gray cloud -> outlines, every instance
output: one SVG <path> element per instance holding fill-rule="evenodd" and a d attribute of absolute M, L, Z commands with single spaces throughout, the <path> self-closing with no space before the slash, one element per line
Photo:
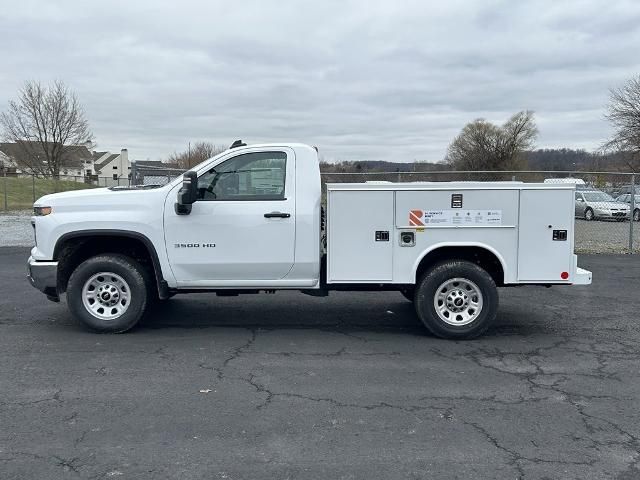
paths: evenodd
<path fill-rule="evenodd" d="M 25 79 L 63 79 L 77 92 L 86 109 L 100 148 L 116 150 L 127 146 L 133 158 L 161 158 L 195 140 L 206 139 L 225 145 L 239 137 L 251 142 L 292 140 L 318 145 L 327 159 L 441 160 L 449 142 L 465 123 L 481 116 L 500 123 L 518 109 L 535 109 L 540 129 L 539 146 L 597 147 L 610 132 L 603 116 L 609 88 L 640 72 L 640 28 L 640 3 L 633 1 L 530 2 L 490 1 L 472 5 L 466 1 L 431 2 L 413 1 L 236 2 L 154 1 L 84 2 L 73 0 L 52 2 L 23 0 L 19 3 L 0 5 L 0 41 L 3 64 L 0 74 L 0 108 L 4 108 Z"/>

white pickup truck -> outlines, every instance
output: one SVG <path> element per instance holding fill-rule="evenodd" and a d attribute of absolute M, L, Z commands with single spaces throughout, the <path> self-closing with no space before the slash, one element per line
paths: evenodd
<path fill-rule="evenodd" d="M 28 278 L 51 300 L 57 301 L 65 291 L 71 314 L 95 331 L 122 332 L 134 327 L 150 303 L 165 300 L 178 293 L 213 292 L 223 296 L 287 289 L 324 297 L 332 290 L 397 290 L 414 303 L 418 317 L 433 334 L 447 338 L 471 338 L 482 334 L 496 317 L 499 287 L 522 285 L 570 285 L 591 283 L 591 272 L 579 268 L 574 250 L 574 185 L 509 182 L 474 183 L 462 182 L 400 183 L 376 182 L 326 185 L 326 211 L 321 207 L 322 191 L 317 150 L 304 144 L 275 144 L 248 146 L 241 144 L 209 159 L 165 186 L 90 189 L 42 196 L 34 205 L 33 223 L 36 241 L 28 262 Z"/>

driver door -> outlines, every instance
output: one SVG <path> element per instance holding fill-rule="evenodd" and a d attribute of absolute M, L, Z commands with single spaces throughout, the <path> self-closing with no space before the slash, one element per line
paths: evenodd
<path fill-rule="evenodd" d="M 198 172 L 198 199 L 193 205 L 190 215 L 177 215 L 173 208 L 175 193 L 171 193 L 165 208 L 165 242 L 171 268 L 179 286 L 250 286 L 261 281 L 277 280 L 286 277 L 294 263 L 295 229 L 295 160 L 292 149 L 283 148 L 266 151 L 243 152 L 230 157 L 204 172 Z"/>

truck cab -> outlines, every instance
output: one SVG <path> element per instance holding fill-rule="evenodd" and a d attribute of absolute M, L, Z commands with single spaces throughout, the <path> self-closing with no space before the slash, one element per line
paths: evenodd
<path fill-rule="evenodd" d="M 467 182 L 328 184 L 326 190 L 326 219 L 321 205 L 323 197 L 317 151 L 313 147 L 295 143 L 246 146 L 241 143 L 204 162 L 165 186 L 90 189 L 44 196 L 35 203 L 33 222 L 36 243 L 27 264 L 31 283 L 56 302 L 64 293 L 72 315 L 94 330 L 120 333 L 133 327 L 151 303 L 166 300 L 177 293 L 210 292 L 225 295 L 292 289 L 325 297 L 332 290 L 397 290 L 416 305 L 416 313 L 433 334 L 447 338 L 473 338 L 485 331 L 497 315 L 498 300 L 497 287 L 527 284 L 555 285 L 590 284 L 591 273 L 577 267 L 577 258 L 573 253 L 574 184 L 525 184 L 518 182 L 471 183 Z"/>

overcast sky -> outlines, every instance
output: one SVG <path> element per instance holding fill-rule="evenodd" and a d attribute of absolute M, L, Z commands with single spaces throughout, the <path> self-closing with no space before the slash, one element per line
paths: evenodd
<path fill-rule="evenodd" d="M 327 160 L 381 159 L 394 161 L 441 160 L 452 137 L 470 120 L 481 117 L 500 123 L 517 110 L 534 109 L 540 131 L 538 147 L 595 148 L 611 133 L 603 117 L 609 89 L 640 73 L 640 1 L 424 1 L 201 1 L 62 1 L 0 0 L 0 110 L 4 110 L 24 81 L 62 79 L 80 96 L 100 149 L 116 151 L 127 146 L 131 159 L 158 159 L 185 148 L 188 141 L 207 140 L 226 146 L 239 137 L 251 143 L 266 141 L 300 141 L 318 146 Z"/>

